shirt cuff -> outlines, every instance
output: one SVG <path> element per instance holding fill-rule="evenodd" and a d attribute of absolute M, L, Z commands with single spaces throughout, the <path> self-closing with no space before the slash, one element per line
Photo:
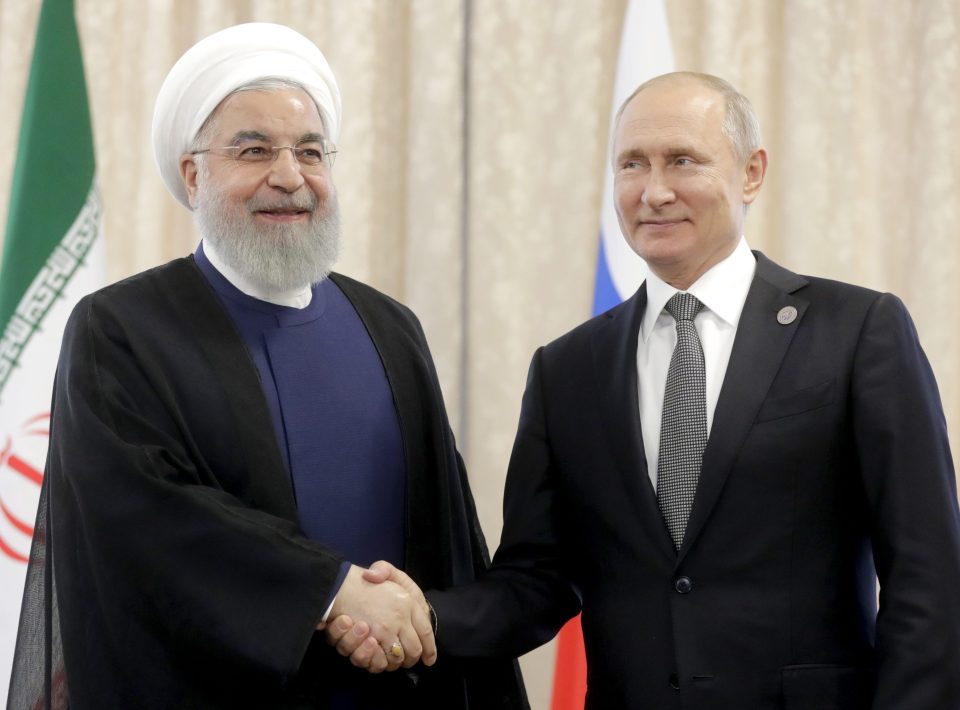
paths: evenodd
<path fill-rule="evenodd" d="M 326 622 L 330 614 L 337 595 L 342 585 L 351 566 L 350 561 L 344 561 L 341 564 L 335 584 L 331 591 L 326 609 L 322 617 L 321 621 Z"/>

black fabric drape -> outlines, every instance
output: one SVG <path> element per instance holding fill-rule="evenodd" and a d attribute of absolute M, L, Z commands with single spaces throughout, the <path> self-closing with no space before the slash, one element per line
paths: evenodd
<path fill-rule="evenodd" d="M 85 298 L 74 311 L 66 329 L 54 392 L 50 445 L 33 554 L 29 567 L 8 708 L 196 707 L 324 707 L 326 679 L 347 677 L 356 670 L 315 638 L 314 631 L 342 558 L 300 532 L 290 482 L 274 437 L 256 368 L 228 316 L 190 257 L 135 276 Z M 487 563 L 487 555 L 464 472 L 446 418 L 434 369 L 419 323 L 408 309 L 362 284 L 336 275 L 334 279 L 357 309 L 381 355 L 400 416 L 408 465 L 407 570 L 424 586 L 444 587 L 472 579 Z M 428 708 L 522 707 L 525 701 L 514 661 L 465 664 L 445 657 L 434 668 L 362 678 L 372 697 L 411 697 Z"/>

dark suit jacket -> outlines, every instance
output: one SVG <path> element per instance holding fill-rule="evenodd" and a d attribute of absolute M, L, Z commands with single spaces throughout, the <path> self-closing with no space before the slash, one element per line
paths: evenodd
<path fill-rule="evenodd" d="M 643 287 L 633 298 L 539 350 L 533 357 L 505 492 L 503 537 L 491 571 L 478 584 L 430 596 L 440 618 L 440 652 L 474 655 L 521 652 L 548 639 L 578 606 L 569 581 L 581 597 L 588 666 L 588 708 L 855 710 L 859 708 L 933 710 L 960 707 L 960 533 L 954 472 L 936 383 L 905 308 L 896 297 L 844 284 L 792 274 L 759 254 L 757 272 L 746 301 L 716 410 L 684 543 L 678 554 L 673 548 L 648 478 L 640 430 L 635 355 L 646 295 Z M 781 326 L 776 314 L 787 305 L 798 311 L 795 321 Z M 881 584 L 879 616 L 876 609 L 875 570 Z"/>

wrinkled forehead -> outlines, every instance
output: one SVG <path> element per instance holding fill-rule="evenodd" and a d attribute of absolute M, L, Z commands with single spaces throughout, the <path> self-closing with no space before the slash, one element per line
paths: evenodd
<path fill-rule="evenodd" d="M 706 92 L 671 91 L 658 91 L 653 87 L 636 95 L 622 112 L 615 136 L 616 145 L 634 138 L 686 142 L 710 141 L 723 135 L 723 126 L 725 114 L 724 99 L 718 94 Z"/>
<path fill-rule="evenodd" d="M 688 125 L 702 129 L 714 128 L 721 131 L 726 111 L 725 99 L 722 94 L 710 88 L 689 80 L 676 79 L 652 85 L 640 92 L 625 106 L 620 122 L 652 127 L 659 125 L 671 126 L 678 124 Z"/>
<path fill-rule="evenodd" d="M 273 90 L 251 90 L 238 92 L 227 97 L 216 107 L 198 134 L 203 133 L 223 139 L 240 138 L 271 140 L 283 140 L 297 142 L 307 139 L 313 140 L 327 137 L 328 133 L 321 113 L 313 100 L 305 91 L 294 88 Z"/>
<path fill-rule="evenodd" d="M 613 137 L 611 156 L 614 164 L 625 156 L 690 153 L 698 156 L 735 154 L 736 150 L 732 140 L 725 131 L 726 101 L 723 95 L 709 88 L 687 82 L 675 81 L 651 86 L 638 93 L 625 105 Z"/>

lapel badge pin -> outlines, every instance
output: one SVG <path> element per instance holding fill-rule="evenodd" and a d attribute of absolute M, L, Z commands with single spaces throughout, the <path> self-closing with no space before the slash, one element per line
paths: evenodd
<path fill-rule="evenodd" d="M 796 319 L 798 312 L 796 308 L 792 306 L 787 306 L 780 309 L 777 315 L 777 320 L 780 325 L 789 325 Z"/>

